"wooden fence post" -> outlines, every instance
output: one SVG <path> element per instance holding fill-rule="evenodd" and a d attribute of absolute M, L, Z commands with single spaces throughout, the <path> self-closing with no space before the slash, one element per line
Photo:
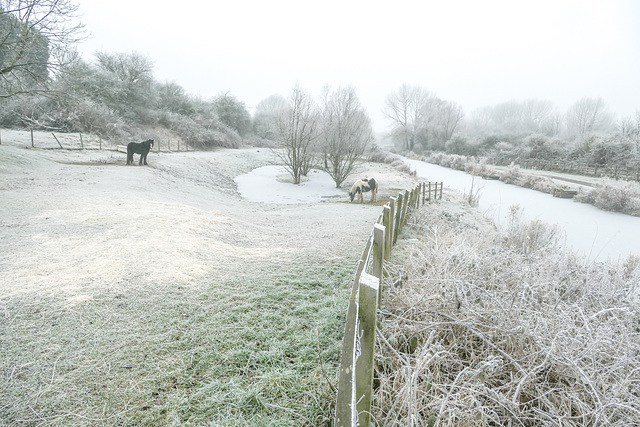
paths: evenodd
<path fill-rule="evenodd" d="M 442 199 L 443 187 L 443 182 L 441 182 L 440 185 L 440 194 L 439 198 L 440 200 Z"/>
<path fill-rule="evenodd" d="M 103 138 L 99 137 L 99 150 L 102 150 L 102 139 Z"/>
<path fill-rule="evenodd" d="M 82 134 L 83 133 L 79 133 L 81 148 L 82 149 L 84 149 Z"/>
<path fill-rule="evenodd" d="M 390 239 L 389 252 L 391 252 L 391 247 L 395 240 L 396 227 L 397 205 L 397 197 L 390 197 L 389 203 L 391 211 L 390 216 L 390 226 L 388 230 L 388 235 L 389 233 Z"/>
<path fill-rule="evenodd" d="M 372 392 L 374 369 L 374 360 L 377 312 L 380 279 L 370 275 L 363 273 L 360 279 L 359 288 L 358 334 L 360 354 L 356 354 L 355 368 L 356 386 L 356 394 L 355 396 L 358 426 L 369 426 L 372 396 Z"/>
<path fill-rule="evenodd" d="M 52 134 L 54 138 L 60 147 L 62 150 L 63 148 L 63 147 L 58 139 L 54 133 L 52 131 Z"/>
<path fill-rule="evenodd" d="M 353 426 L 357 418 L 355 396 L 355 355 L 357 331 L 358 324 L 357 320 L 358 314 L 358 306 L 355 300 L 359 290 L 359 274 L 355 280 L 348 309 L 342 348 L 341 360 L 339 374 L 339 381 L 336 405 L 336 427 L 346 426 L 350 427 Z M 361 259 L 360 264 L 365 263 Z"/>
<path fill-rule="evenodd" d="M 403 193 L 399 193 L 397 197 L 397 205 L 395 219 L 394 232 L 393 243 L 394 245 L 397 241 L 398 236 L 401 230 L 402 222 L 402 216 L 404 201 L 404 197 Z"/>
<path fill-rule="evenodd" d="M 407 225 L 409 207 L 409 203 L 407 203 L 409 200 L 410 192 L 407 190 L 404 191 L 405 197 L 405 202 L 403 206 L 403 213 L 402 217 L 403 221 L 402 226 Z"/>
<path fill-rule="evenodd" d="M 34 144 L 34 140 L 33 129 L 30 129 L 31 140 L 31 144 L 32 148 L 35 148 Z"/>
<path fill-rule="evenodd" d="M 372 268 L 373 272 L 373 276 L 379 278 L 377 279 L 382 279 L 383 275 L 383 271 L 385 255 L 385 238 L 386 230 L 384 226 L 380 224 L 374 224 L 374 229 L 373 264 Z M 383 287 L 379 286 L 378 304 L 382 301 L 381 296 L 382 288 Z"/>
<path fill-rule="evenodd" d="M 385 229 L 384 254 L 384 260 L 388 261 L 390 259 L 391 251 L 391 232 L 392 212 L 391 207 L 389 202 L 383 208 L 383 225 Z"/>

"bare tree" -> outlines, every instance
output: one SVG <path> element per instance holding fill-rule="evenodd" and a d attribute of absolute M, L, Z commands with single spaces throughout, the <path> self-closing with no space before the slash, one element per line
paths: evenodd
<path fill-rule="evenodd" d="M 314 143 L 318 137 L 319 119 L 317 108 L 311 96 L 303 91 L 297 84 L 292 90 L 289 100 L 289 104 L 278 118 L 277 123 L 279 138 L 280 150 L 275 151 L 276 155 L 283 161 L 286 168 L 292 176 L 295 184 L 300 184 L 302 176 L 306 175 L 313 165 L 314 159 Z"/>
<path fill-rule="evenodd" d="M 433 119 L 433 124 L 435 127 L 435 132 L 443 142 L 449 141 L 461 123 L 461 122 L 464 117 L 464 112 L 461 106 L 452 102 L 439 100 L 434 106 L 435 113 Z"/>
<path fill-rule="evenodd" d="M 640 146 L 640 110 L 637 110 L 634 115 L 624 118 L 618 122 L 618 126 L 620 133 L 625 137 L 635 142 L 636 146 Z"/>
<path fill-rule="evenodd" d="M 607 131 L 611 126 L 614 119 L 608 110 L 605 102 L 600 98 L 583 98 L 574 104 L 567 110 L 566 117 L 567 130 L 570 134 L 582 137 L 596 132 Z"/>
<path fill-rule="evenodd" d="M 383 113 L 391 122 L 393 127 L 392 132 L 393 136 L 401 141 L 404 149 L 413 150 L 416 142 L 416 137 L 427 121 L 427 115 L 430 111 L 427 107 L 432 97 L 430 93 L 422 87 L 403 84 L 398 91 L 388 95 L 383 109 Z"/>
<path fill-rule="evenodd" d="M 78 6 L 68 0 L 0 0 L 0 99 L 22 94 L 49 92 L 45 86 L 50 77 L 54 74 L 65 64 L 73 60 L 77 56 L 71 51 L 72 45 L 83 37 L 83 25 L 75 21 Z"/>
<path fill-rule="evenodd" d="M 370 119 L 361 105 L 354 87 L 340 88 L 332 92 L 327 86 L 323 97 L 322 128 L 322 144 L 324 168 L 333 179 L 337 189 L 354 170 L 357 162 L 363 154 L 368 144 L 373 141 L 373 133 Z"/>

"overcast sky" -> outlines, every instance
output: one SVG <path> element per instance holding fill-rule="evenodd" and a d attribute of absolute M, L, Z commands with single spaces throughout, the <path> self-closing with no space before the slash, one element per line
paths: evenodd
<path fill-rule="evenodd" d="M 91 37 L 79 47 L 86 60 L 92 60 L 94 52 L 143 54 L 153 61 L 155 80 L 177 82 L 189 93 L 207 99 L 226 92 L 233 94 L 252 111 L 256 104 L 274 93 L 287 96 L 296 82 L 307 92 L 319 94 L 323 86 L 353 85 L 374 122 L 376 130 L 384 130 L 386 125 L 380 113 L 387 95 L 405 83 L 425 88 L 441 98 L 461 104 L 467 114 L 479 107 L 515 100 L 535 99 L 552 101 L 561 112 L 582 97 L 602 97 L 617 116 L 628 116 L 640 109 L 640 2 L 633 0 L 483 0 L 398 0 L 381 2 L 373 0 L 196 0 L 183 3 L 136 0 L 78 0 L 83 21 Z"/>

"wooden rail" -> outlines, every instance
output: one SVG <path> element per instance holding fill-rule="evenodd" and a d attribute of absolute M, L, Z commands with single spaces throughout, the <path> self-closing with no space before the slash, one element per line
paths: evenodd
<path fill-rule="evenodd" d="M 353 282 L 348 309 L 340 364 L 338 392 L 336 404 L 335 426 L 369 426 L 373 389 L 374 359 L 377 311 L 382 297 L 381 279 L 383 275 L 384 261 L 390 258 L 392 245 L 397 241 L 398 236 L 407 222 L 407 218 L 411 211 L 430 201 L 442 198 L 442 183 L 420 183 L 414 189 L 401 192 L 384 206 L 382 213 L 374 225 L 358 264 Z"/>

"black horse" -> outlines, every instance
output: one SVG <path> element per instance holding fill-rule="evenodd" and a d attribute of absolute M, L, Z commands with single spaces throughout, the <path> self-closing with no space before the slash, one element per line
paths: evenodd
<path fill-rule="evenodd" d="M 147 156 L 154 144 L 154 140 L 148 140 L 138 143 L 132 142 L 127 145 L 127 165 L 134 163 L 133 157 L 134 153 L 136 154 L 140 154 L 139 165 L 148 165 L 147 160 Z"/>

